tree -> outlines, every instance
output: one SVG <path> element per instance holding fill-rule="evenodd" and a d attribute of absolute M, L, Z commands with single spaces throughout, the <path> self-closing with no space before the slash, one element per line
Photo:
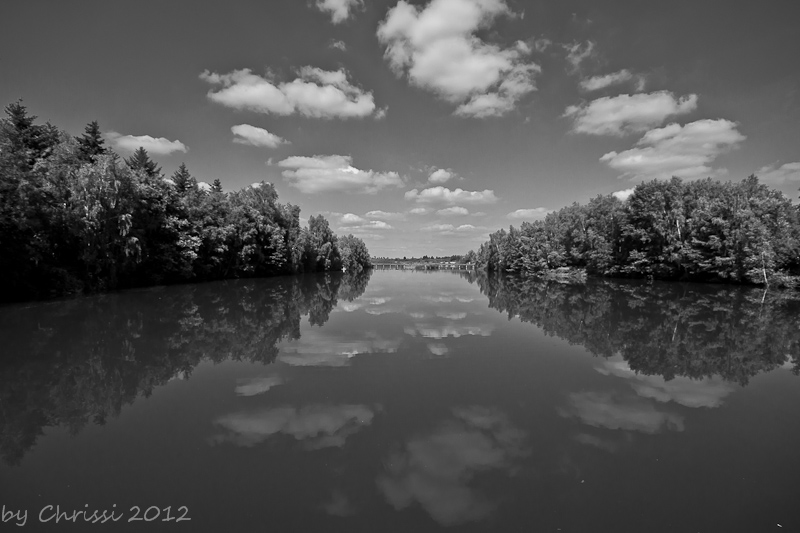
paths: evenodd
<path fill-rule="evenodd" d="M 215 192 L 219 193 L 223 192 L 221 182 L 217 177 L 213 182 L 212 187 L 212 191 Z"/>
<path fill-rule="evenodd" d="M 125 159 L 125 163 L 134 171 L 141 171 L 151 178 L 160 175 L 161 169 L 149 156 L 147 152 L 143 147 L 139 147 L 130 158 Z"/>
<path fill-rule="evenodd" d="M 104 140 L 102 137 L 97 121 L 92 121 L 85 127 L 85 133 L 76 139 L 78 146 L 77 155 L 80 160 L 84 162 L 91 163 L 95 162 L 98 156 L 106 154 L 107 150 L 104 145 Z"/>
<path fill-rule="evenodd" d="M 182 162 L 179 168 L 173 173 L 172 180 L 176 189 L 179 194 L 184 194 L 189 191 L 197 189 L 197 181 L 189 172 L 184 162 Z"/>

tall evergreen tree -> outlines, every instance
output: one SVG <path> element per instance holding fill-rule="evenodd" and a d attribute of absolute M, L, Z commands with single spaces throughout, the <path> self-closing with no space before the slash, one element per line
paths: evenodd
<path fill-rule="evenodd" d="M 217 177 L 213 182 L 212 187 L 212 191 L 221 193 L 222 191 L 222 187 L 221 182 Z"/>
<path fill-rule="evenodd" d="M 105 141 L 102 137 L 97 121 L 92 121 L 85 127 L 85 133 L 76 139 L 78 146 L 77 156 L 82 162 L 92 163 L 96 162 L 97 156 L 102 155 L 107 153 L 107 149 L 104 145 Z"/>
<path fill-rule="evenodd" d="M 197 181 L 189 172 L 184 162 L 182 162 L 178 170 L 173 174 L 172 179 L 179 194 L 183 194 L 189 191 L 197 188 Z"/>
<path fill-rule="evenodd" d="M 139 147 L 130 158 L 125 159 L 125 163 L 134 171 L 142 171 L 150 177 L 156 177 L 161 173 L 161 169 L 149 156 L 147 152 L 143 147 Z"/>

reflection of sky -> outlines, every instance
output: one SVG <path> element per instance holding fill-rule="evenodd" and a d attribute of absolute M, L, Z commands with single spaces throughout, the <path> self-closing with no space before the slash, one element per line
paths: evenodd
<path fill-rule="evenodd" d="M 268 377 L 263 377 L 244 379 L 239 380 L 239 383 L 235 389 L 235 394 L 242 396 L 252 396 L 264 393 L 274 387 L 283 383 L 283 380 L 277 376 L 266 376 Z"/>
<path fill-rule="evenodd" d="M 449 351 L 447 347 L 444 343 L 428 343 L 427 346 L 430 353 L 434 355 L 441 356 L 446 355 Z"/>
<path fill-rule="evenodd" d="M 661 376 L 639 374 L 632 370 L 621 356 L 615 356 L 602 362 L 597 371 L 605 375 L 613 375 L 630 380 L 631 386 L 640 396 L 657 400 L 661 402 L 673 401 L 687 407 L 718 407 L 722 404 L 725 397 L 735 390 L 735 386 L 726 382 L 718 376 L 697 380 L 680 376 L 667 381 Z"/>
<path fill-rule="evenodd" d="M 346 438 L 372 422 L 377 409 L 364 405 L 316 405 L 299 408 L 289 406 L 228 414 L 215 420 L 215 424 L 222 427 L 226 432 L 213 438 L 214 443 L 228 441 L 241 446 L 253 446 L 262 442 L 279 433 L 292 436 L 298 440 L 304 441 L 308 448 L 313 449 L 328 447 L 340 447 L 344 445 Z"/>
<path fill-rule="evenodd" d="M 387 473 L 379 477 L 377 482 L 388 503 L 398 510 L 406 508 L 416 501 L 440 524 L 448 526 L 486 518 L 497 506 L 483 494 L 469 486 L 470 481 L 478 472 L 491 471 L 513 472 L 513 460 L 527 454 L 523 448 L 524 433 L 510 424 L 505 415 L 496 410 L 482 407 L 473 407 L 453 410 L 454 417 L 429 434 L 409 439 L 402 451 L 392 454 L 387 463 Z"/>
<path fill-rule="evenodd" d="M 337 367 L 349 365 L 351 358 L 358 354 L 381 353 L 395 353 L 400 343 L 400 339 L 388 339 L 380 338 L 376 333 L 367 331 L 359 332 L 352 332 L 343 340 L 334 336 L 327 330 L 323 328 L 304 331 L 299 339 L 286 342 L 282 344 L 277 360 L 283 363 L 294 366 L 328 366 Z"/>
<path fill-rule="evenodd" d="M 490 336 L 495 328 L 491 325 L 487 324 L 472 325 L 460 324 L 435 325 L 429 324 L 417 323 L 412 327 L 405 327 L 404 332 L 409 335 L 437 339 L 441 339 L 449 337 L 474 336 Z"/>
<path fill-rule="evenodd" d="M 586 424 L 596 427 L 637 431 L 650 434 L 654 434 L 666 429 L 678 431 L 684 431 L 684 418 L 679 415 L 658 410 L 649 402 L 639 397 L 587 391 L 569 394 L 568 406 L 559 408 L 559 415 L 566 417 L 576 417 Z"/>

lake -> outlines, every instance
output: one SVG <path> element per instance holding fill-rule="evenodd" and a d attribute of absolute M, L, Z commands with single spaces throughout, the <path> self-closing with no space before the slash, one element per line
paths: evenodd
<path fill-rule="evenodd" d="M 319 275 L 149 288 L 75 299 L 0 306 L 0 504 L 4 505 L 0 531 L 11 531 L 27 511 L 24 531 L 338 531 L 715 532 L 800 531 L 800 303 L 793 293 L 741 287 L 595 280 L 575 285 L 481 276 L 468 272 L 376 271 L 367 276 Z"/>

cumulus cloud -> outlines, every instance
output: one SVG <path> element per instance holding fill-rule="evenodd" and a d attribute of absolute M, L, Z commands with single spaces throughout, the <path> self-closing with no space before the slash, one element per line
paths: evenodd
<path fill-rule="evenodd" d="M 569 394 L 569 406 L 558 410 L 560 415 L 566 417 L 576 417 L 590 426 L 643 432 L 649 434 L 654 434 L 666 429 L 684 431 L 684 418 L 680 415 L 659 411 L 650 403 L 638 397 L 618 397 L 609 393 L 586 392 Z"/>
<path fill-rule="evenodd" d="M 392 226 L 381 220 L 367 220 L 357 215 L 351 213 L 347 213 L 342 216 L 340 220 L 340 225 L 348 230 L 383 230 L 392 229 Z"/>
<path fill-rule="evenodd" d="M 378 408 L 361 405 L 314 405 L 301 408 L 289 407 L 272 408 L 259 411 L 234 413 L 218 418 L 214 423 L 228 431 L 224 434 L 214 437 L 213 441 L 218 443 L 228 441 L 241 446 L 254 446 L 278 434 L 290 435 L 299 441 L 303 441 L 308 449 L 315 449 L 344 446 L 346 438 L 371 423 Z"/>
<path fill-rule="evenodd" d="M 363 6 L 363 0 L 318 0 L 316 3 L 316 7 L 321 11 L 330 14 L 333 24 L 338 24 L 345 21 L 350 17 L 351 13 L 356 7 Z"/>
<path fill-rule="evenodd" d="M 626 189 L 615 192 L 611 195 L 623 202 L 629 198 L 633 193 L 634 192 L 634 188 L 628 188 L 630 189 Z"/>
<path fill-rule="evenodd" d="M 352 166 L 352 157 L 337 155 L 316 155 L 311 157 L 301 156 L 292 156 L 281 161 L 277 164 L 285 169 L 282 174 L 290 185 L 305 193 L 314 193 L 339 191 L 371 194 L 388 187 L 399 187 L 403 185 L 403 181 L 396 172 L 376 172 L 372 170 L 361 170 Z"/>
<path fill-rule="evenodd" d="M 702 407 L 715 408 L 720 406 L 725 398 L 736 389 L 733 385 L 716 376 L 702 379 L 692 379 L 687 377 L 679 376 L 667 381 L 661 376 L 640 374 L 633 371 L 625 360 L 620 356 L 615 356 L 602 362 L 596 370 L 605 375 L 614 375 L 629 380 L 633 389 L 642 397 L 654 399 L 661 402 L 673 401 L 684 406 L 694 408 Z"/>
<path fill-rule="evenodd" d="M 209 91 L 208 98 L 217 103 L 238 110 L 248 110 L 266 114 L 287 115 L 298 114 L 309 117 L 324 118 L 335 118 L 365 117 L 374 114 L 378 115 L 372 92 L 366 92 L 350 83 L 345 70 L 327 71 L 315 67 L 305 66 L 300 69 L 297 78 L 289 82 L 280 82 L 269 72 L 264 76 L 255 75 L 250 69 L 235 70 L 227 74 L 220 74 L 204 71 L 199 77 L 216 88 Z"/>
<path fill-rule="evenodd" d="M 497 201 L 496 197 L 493 190 L 475 191 L 468 191 L 457 188 L 451 191 L 449 188 L 438 186 L 421 190 L 413 189 L 405 193 L 405 198 L 420 203 L 437 204 L 468 204 L 472 205 L 493 203 Z"/>
<path fill-rule="evenodd" d="M 346 44 L 344 41 L 340 40 L 332 40 L 330 44 L 329 45 L 330 48 L 337 49 L 343 52 L 347 50 Z"/>
<path fill-rule="evenodd" d="M 455 227 L 453 224 L 433 224 L 420 228 L 424 231 L 436 232 L 442 235 L 449 235 L 470 234 L 476 231 L 483 231 L 487 228 L 475 226 L 470 224 L 463 224 Z"/>
<path fill-rule="evenodd" d="M 636 147 L 618 153 L 614 151 L 605 154 L 599 159 L 630 178 L 651 179 L 668 179 L 673 176 L 689 179 L 705 177 L 719 173 L 708 165 L 722 153 L 738 146 L 746 137 L 738 132 L 736 123 L 723 119 L 711 120 L 707 119 L 693 122 L 685 125 L 671 124 L 664 127 L 650 130 L 637 142 Z"/>
<path fill-rule="evenodd" d="M 569 44 L 562 45 L 567 54 L 566 59 L 568 63 L 568 72 L 572 74 L 579 72 L 583 63 L 596 55 L 595 44 L 592 40 L 585 43 L 576 42 Z"/>
<path fill-rule="evenodd" d="M 365 215 L 367 218 L 381 220 L 402 221 L 406 219 L 406 215 L 404 213 L 392 212 L 387 212 L 379 210 L 374 210 L 366 213 Z"/>
<path fill-rule="evenodd" d="M 529 453 L 524 445 L 525 433 L 512 425 L 504 414 L 496 410 L 483 407 L 454 409 L 454 417 L 429 434 L 411 438 L 401 451 L 394 453 L 385 463 L 387 471 L 377 479 L 378 486 L 389 504 L 398 510 L 406 508 L 416 501 L 441 526 L 452 526 L 486 518 L 498 505 L 470 483 L 477 474 L 483 472 L 512 475 L 518 460 Z"/>
<path fill-rule="evenodd" d="M 541 68 L 527 58 L 532 51 L 528 45 L 520 41 L 509 47 L 486 42 L 476 35 L 478 31 L 488 29 L 499 15 L 514 16 L 504 0 L 433 0 L 423 8 L 401 0 L 388 13 L 379 26 L 377 34 L 380 42 L 386 46 L 385 57 L 397 75 L 406 74 L 412 84 L 431 91 L 443 99 L 459 106 L 454 113 L 461 116 L 480 117 L 498 116 L 510 112 L 521 97 L 535 90 L 534 78 Z"/>
<path fill-rule="evenodd" d="M 540 220 L 550 213 L 554 210 L 541 207 L 536 208 L 528 209 L 518 209 L 512 212 L 507 214 L 507 218 L 514 219 L 529 219 Z"/>
<path fill-rule="evenodd" d="M 755 174 L 759 178 L 760 182 L 771 185 L 781 185 L 790 182 L 796 182 L 800 181 L 800 162 L 793 162 L 784 164 L 779 167 L 775 164 L 765 166 L 756 171 Z"/>
<path fill-rule="evenodd" d="M 696 109 L 698 97 L 695 93 L 678 99 L 669 91 L 659 91 L 654 93 L 627 94 L 599 98 L 587 103 L 567 107 L 564 116 L 573 119 L 573 132 L 597 135 L 615 135 L 620 136 L 628 133 L 645 131 L 662 123 L 667 117 L 688 113 Z"/>
<path fill-rule="evenodd" d="M 426 208 L 422 207 L 416 207 L 418 208 L 414 208 L 409 211 L 410 214 L 418 215 L 422 215 L 427 214 L 430 210 Z"/>
<path fill-rule="evenodd" d="M 428 179 L 429 182 L 439 184 L 444 183 L 455 177 L 455 173 L 450 169 L 437 169 L 431 173 Z"/>
<path fill-rule="evenodd" d="M 265 393 L 274 387 L 283 383 L 283 380 L 277 376 L 269 376 L 263 377 L 239 380 L 239 383 L 235 389 L 235 393 L 240 396 L 252 396 Z"/>
<path fill-rule="evenodd" d="M 142 146 L 146 151 L 152 155 L 168 155 L 175 152 L 187 152 L 188 148 L 186 145 L 178 140 L 171 141 L 163 137 L 155 138 L 151 136 L 147 135 L 136 136 L 132 135 L 125 135 L 114 131 L 110 131 L 105 134 L 106 139 L 118 150 L 126 152 L 133 152 Z"/>
<path fill-rule="evenodd" d="M 231 126 L 231 130 L 235 137 L 233 141 L 235 143 L 272 148 L 276 148 L 282 144 L 289 144 L 288 141 L 264 129 L 245 124 Z"/>
<path fill-rule="evenodd" d="M 437 211 L 436 214 L 443 216 L 461 216 L 468 215 L 469 211 L 465 208 L 457 206 L 446 208 Z"/>
<path fill-rule="evenodd" d="M 623 69 L 614 73 L 603 75 L 599 75 L 584 79 L 580 83 L 580 87 L 585 91 L 594 91 L 606 88 L 611 86 L 616 85 L 632 80 L 634 76 L 628 69 Z"/>

